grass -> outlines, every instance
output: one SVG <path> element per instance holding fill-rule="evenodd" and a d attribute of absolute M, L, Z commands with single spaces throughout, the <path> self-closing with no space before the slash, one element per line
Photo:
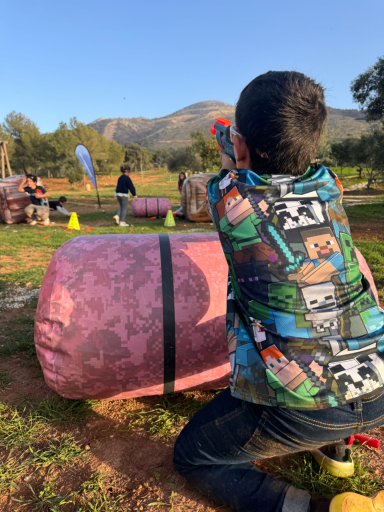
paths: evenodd
<path fill-rule="evenodd" d="M 72 466 L 77 461 L 84 460 L 87 453 L 82 450 L 79 444 L 70 433 L 57 437 L 48 438 L 49 428 L 33 411 L 27 411 L 27 406 L 22 409 L 15 405 L 0 402 L 0 493 L 17 487 L 17 483 L 24 474 L 31 474 L 42 470 L 59 469 Z"/>
<path fill-rule="evenodd" d="M 353 476 L 348 478 L 339 478 L 331 475 L 319 466 L 310 454 L 303 454 L 297 459 L 291 460 L 291 465 L 288 467 L 273 466 L 273 472 L 280 478 L 288 482 L 296 488 L 302 489 L 314 496 L 329 495 L 335 495 L 346 492 L 354 492 L 368 496 L 377 491 L 382 489 L 382 484 L 378 478 L 374 476 L 373 471 L 366 467 L 370 457 L 362 451 L 360 446 L 354 447 L 353 457 L 355 466 L 355 472 Z"/>
<path fill-rule="evenodd" d="M 29 462 L 37 469 L 43 467 L 48 467 L 54 465 L 61 468 L 67 465 L 72 465 L 75 460 L 85 460 L 85 457 L 81 448 L 78 443 L 70 433 L 58 439 L 50 439 L 45 447 L 43 448 L 33 450 L 32 446 L 28 447 L 32 457 Z"/>
<path fill-rule="evenodd" d="M 34 343 L 34 318 L 28 315 L 22 314 L 0 329 L 0 356 L 10 356 L 18 352 L 23 351 L 27 357 L 29 364 L 39 366 Z"/>
<path fill-rule="evenodd" d="M 380 204 L 367 204 L 347 207 L 346 211 L 349 221 L 358 221 L 373 220 L 384 219 L 384 201 Z"/>
<path fill-rule="evenodd" d="M 68 424 L 83 424 L 87 419 L 88 415 L 92 414 L 92 405 L 97 402 L 94 400 L 72 400 L 61 397 L 57 395 L 53 395 L 37 404 L 34 409 L 34 417 L 43 423 L 67 425 Z"/>
<path fill-rule="evenodd" d="M 28 412 L 26 406 L 22 409 L 18 407 L 4 402 L 0 402 L 0 448 L 11 449 L 22 447 L 29 447 L 35 442 L 38 436 L 46 431 L 45 425 L 41 422 L 30 412 Z"/>
<path fill-rule="evenodd" d="M 123 409 L 120 414 L 127 414 L 130 418 L 128 430 L 143 428 L 150 434 L 152 434 L 154 438 L 167 440 L 175 437 L 180 431 L 185 422 L 190 419 L 207 403 L 212 399 L 215 393 L 206 394 L 197 396 L 192 392 L 187 392 L 183 393 L 177 393 L 159 397 L 160 403 L 150 410 L 135 411 L 126 413 Z M 123 427 L 119 429 L 123 431 L 127 429 Z"/>
<path fill-rule="evenodd" d="M 0 372 L 0 390 L 1 390 L 9 386 L 11 382 L 10 374 L 9 371 L 2 371 L 4 372 Z"/>
<path fill-rule="evenodd" d="M 48 482 L 44 482 L 36 491 L 29 485 L 31 494 L 29 498 L 26 498 L 22 496 L 18 499 L 15 500 L 20 503 L 22 507 L 28 507 L 32 510 L 38 512 L 63 512 L 65 506 L 69 504 L 73 504 L 74 502 L 72 495 L 62 496 L 55 493 L 53 479 Z"/>
<path fill-rule="evenodd" d="M 125 495 L 121 495 L 116 498 L 112 497 L 111 493 L 105 490 L 104 477 L 101 473 L 95 473 L 90 480 L 83 482 L 78 491 L 68 493 L 63 496 L 56 493 L 53 479 L 43 483 L 36 491 L 30 485 L 30 496 L 27 498 L 22 496 L 15 501 L 20 502 L 22 507 L 28 507 L 32 510 L 38 512 L 64 512 L 66 505 L 76 505 L 76 512 L 118 512 L 123 509 L 119 506 L 119 502 L 124 499 Z M 128 506 L 128 509 L 124 507 L 124 511 L 131 510 Z"/>
<path fill-rule="evenodd" d="M 374 243 L 366 241 L 357 241 L 356 246 L 361 252 L 366 260 L 370 268 L 373 277 L 379 294 L 380 300 L 384 300 L 384 242 L 376 242 Z"/>
<path fill-rule="evenodd" d="M 104 477 L 101 473 L 95 473 L 90 480 L 83 483 L 80 487 L 78 494 L 81 497 L 79 506 L 76 510 L 79 512 L 118 512 L 121 510 L 119 503 L 126 495 L 121 495 L 116 498 L 113 498 L 110 492 L 105 490 Z M 125 507 L 124 510 L 128 510 Z"/>
<path fill-rule="evenodd" d="M 18 487 L 16 482 L 23 476 L 28 473 L 29 475 L 43 469 L 48 469 L 48 473 L 54 467 L 55 469 L 73 465 L 77 460 L 85 460 L 85 456 L 81 448 L 71 434 L 58 439 L 49 440 L 46 446 L 39 448 L 34 448 L 29 444 L 28 449 L 23 455 L 18 451 L 11 450 L 8 456 L 4 462 L 0 462 L 0 491 L 6 491 L 12 488 L 17 489 Z"/>
<path fill-rule="evenodd" d="M 25 473 L 26 469 L 25 464 L 20 464 L 20 462 L 10 455 L 4 461 L 0 461 L 0 492 L 7 492 L 12 489 L 19 489 L 16 483 Z"/>

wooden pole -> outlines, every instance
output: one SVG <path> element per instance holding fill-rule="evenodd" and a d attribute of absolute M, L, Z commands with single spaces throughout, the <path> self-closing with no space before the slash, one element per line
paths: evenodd
<path fill-rule="evenodd" d="M 1 145 L 1 163 L 2 175 L 2 179 L 6 178 L 5 177 L 4 160 L 4 152 L 2 142 Z"/>
<path fill-rule="evenodd" d="M 2 172 L 3 180 L 5 177 L 5 171 L 3 161 L 5 155 L 9 175 L 12 176 L 12 172 L 9 161 L 6 146 L 7 143 L 8 145 L 8 141 L 0 141 L 2 160 Z"/>

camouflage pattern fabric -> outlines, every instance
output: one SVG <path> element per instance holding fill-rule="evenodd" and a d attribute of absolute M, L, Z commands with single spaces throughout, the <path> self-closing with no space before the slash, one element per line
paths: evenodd
<path fill-rule="evenodd" d="M 161 254 L 158 235 L 95 235 L 73 238 L 56 251 L 47 270 L 40 295 L 35 322 L 35 344 L 47 384 L 61 395 L 70 398 L 128 398 L 164 393 L 164 366 L 165 346 L 168 340 L 164 338 L 164 296 Z M 172 269 L 171 279 L 164 285 L 173 291 L 175 334 L 174 372 L 175 380 L 172 389 L 178 391 L 193 389 L 209 389 L 227 386 L 230 372 L 225 340 L 226 293 L 228 270 L 216 233 L 207 233 L 161 235 L 169 238 Z"/>
<path fill-rule="evenodd" d="M 334 173 L 323 166 L 319 168 L 310 167 L 304 176 L 260 176 L 249 170 L 231 171 L 223 170 L 207 185 L 207 204 L 209 213 L 217 228 L 229 269 L 227 320 L 227 338 L 232 372 L 230 386 L 234 397 L 260 404 L 298 409 L 319 409 L 343 404 L 371 394 L 384 385 L 384 312 L 378 305 L 368 280 L 361 275 L 356 249 L 353 243 L 347 218 L 342 205 L 342 186 Z"/>
<path fill-rule="evenodd" d="M 149 217 L 160 216 L 165 217 L 168 211 L 171 210 L 171 201 L 167 198 L 140 198 L 133 201 L 132 204 L 132 212 L 135 217 Z"/>

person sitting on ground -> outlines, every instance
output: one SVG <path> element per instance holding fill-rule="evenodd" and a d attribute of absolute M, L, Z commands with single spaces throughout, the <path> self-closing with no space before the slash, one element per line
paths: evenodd
<path fill-rule="evenodd" d="M 137 200 L 136 190 L 129 175 L 131 172 L 130 166 L 126 164 L 121 166 L 120 170 L 122 174 L 119 178 L 117 184 L 115 196 L 119 203 L 119 208 L 117 214 L 113 218 L 116 224 L 122 227 L 130 226 L 125 223 L 125 219 L 127 211 L 129 195 L 128 190 L 134 198 L 134 200 Z"/>
<path fill-rule="evenodd" d="M 42 220 L 44 225 L 49 225 L 49 208 L 47 204 L 48 193 L 43 186 L 37 186 L 37 176 L 32 174 L 27 174 L 23 179 L 18 188 L 18 192 L 25 192 L 30 196 L 31 204 L 26 207 L 24 211 L 29 219 L 33 219 L 28 223 L 31 225 L 35 225 L 38 220 Z"/>
<path fill-rule="evenodd" d="M 384 423 L 384 312 L 376 302 L 368 281 L 361 274 L 346 215 L 342 205 L 342 187 L 335 173 L 320 164 L 313 164 L 328 119 L 322 86 L 299 72 L 268 72 L 252 80 L 240 94 L 235 113 L 236 124 L 229 127 L 236 163 L 222 152 L 222 170 L 207 183 L 207 208 L 218 232 L 229 268 L 226 329 L 231 371 L 229 386 L 196 414 L 179 435 L 175 446 L 174 467 L 196 488 L 218 502 L 241 512 L 369 512 L 384 510 L 384 490 L 369 498 L 350 492 L 334 496 L 312 497 L 306 492 L 264 473 L 249 462 L 307 450 L 324 449 L 341 466 L 351 464 L 344 458 L 348 436 L 376 428 Z M 332 450 L 324 447 L 341 441 L 340 449 Z"/>
<path fill-rule="evenodd" d="M 180 172 L 179 176 L 178 185 L 178 189 L 181 196 L 182 194 L 182 190 L 184 182 L 186 179 L 186 175 L 184 172 Z M 183 211 L 182 204 L 179 209 L 175 211 L 175 214 L 178 214 L 179 216 L 183 216 Z"/>
<path fill-rule="evenodd" d="M 67 211 L 64 207 L 64 205 L 67 201 L 66 197 L 65 196 L 61 196 L 58 201 L 49 201 L 49 207 L 51 211 L 55 211 L 55 210 L 62 214 L 67 216 L 71 216 L 71 213 Z"/>

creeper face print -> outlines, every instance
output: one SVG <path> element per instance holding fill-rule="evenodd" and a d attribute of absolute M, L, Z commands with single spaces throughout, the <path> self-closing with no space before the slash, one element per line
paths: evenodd
<path fill-rule="evenodd" d="M 340 233 L 340 239 L 344 258 L 346 266 L 347 276 L 348 281 L 352 284 L 358 285 L 361 280 L 361 276 L 359 268 L 359 263 L 357 258 L 356 253 L 352 240 L 351 236 L 345 233 Z"/>
<path fill-rule="evenodd" d="M 319 228 L 302 232 L 301 233 L 302 238 L 309 257 L 312 260 L 321 260 L 327 258 L 336 252 L 341 252 L 336 238 L 329 227 Z"/>
<path fill-rule="evenodd" d="M 340 239 L 344 257 L 346 263 L 353 263 L 358 265 L 358 261 L 351 236 L 347 234 L 343 233 L 340 233 Z"/>

